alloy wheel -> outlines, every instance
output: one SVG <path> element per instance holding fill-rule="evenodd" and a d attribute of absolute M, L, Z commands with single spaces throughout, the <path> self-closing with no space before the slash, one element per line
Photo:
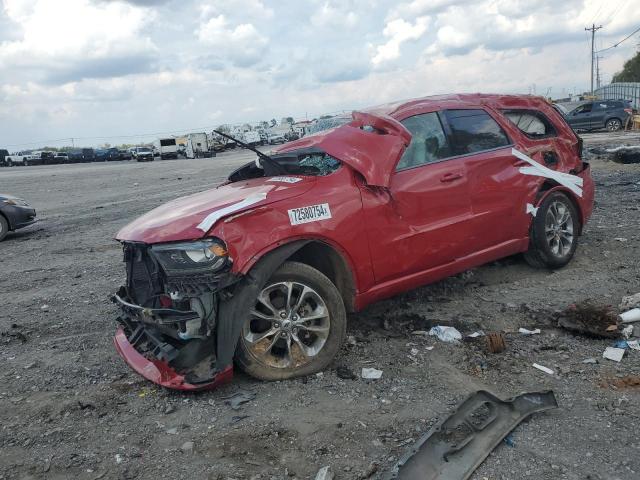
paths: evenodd
<path fill-rule="evenodd" d="M 606 126 L 609 131 L 616 131 L 620 130 L 621 126 L 621 122 L 616 119 L 612 119 L 608 121 Z"/>
<path fill-rule="evenodd" d="M 545 225 L 545 231 L 546 239 L 552 254 L 558 257 L 562 257 L 568 254 L 571 250 L 574 240 L 573 220 L 570 209 L 562 202 L 558 201 L 554 201 L 549 207 L 546 214 Z"/>
<path fill-rule="evenodd" d="M 314 289 L 300 282 L 287 281 L 272 284 L 263 289 L 250 313 L 250 317 L 243 327 L 242 340 L 250 354 L 260 363 L 270 368 L 299 368 L 313 361 L 324 347 L 330 332 L 330 315 L 324 300 Z"/>

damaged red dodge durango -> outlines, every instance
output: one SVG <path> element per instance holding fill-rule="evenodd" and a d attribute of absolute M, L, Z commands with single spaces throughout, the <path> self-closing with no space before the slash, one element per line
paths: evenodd
<path fill-rule="evenodd" d="M 594 187 L 588 164 L 582 161 L 582 142 L 550 104 L 536 97 L 471 94 L 430 97 L 354 112 L 349 123 L 281 146 L 278 150 L 234 171 L 224 185 L 162 205 L 123 228 L 116 236 L 123 246 L 128 282 L 113 296 L 121 311 L 115 345 L 126 362 L 143 377 L 166 387 L 184 390 L 208 389 L 231 378 L 233 362 L 255 378 L 271 380 L 307 375 L 325 368 L 336 357 L 345 336 L 346 315 L 373 302 L 521 251 L 534 267 L 557 268 L 567 265 L 575 251 L 579 235 L 592 212 Z"/>

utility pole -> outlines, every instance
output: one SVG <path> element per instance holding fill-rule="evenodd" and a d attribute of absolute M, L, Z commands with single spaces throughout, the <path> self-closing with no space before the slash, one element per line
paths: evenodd
<path fill-rule="evenodd" d="M 601 79 L 599 65 L 599 60 L 605 57 L 603 57 L 596 55 L 596 59 L 595 57 L 596 63 L 596 87 L 597 89 L 600 88 L 601 84 Z"/>
<path fill-rule="evenodd" d="M 596 27 L 593 23 L 591 28 L 585 28 L 585 31 L 591 31 L 591 60 L 590 83 L 590 94 L 593 95 L 594 91 L 594 48 L 595 32 L 600 29 L 603 28 L 602 25 Z"/>

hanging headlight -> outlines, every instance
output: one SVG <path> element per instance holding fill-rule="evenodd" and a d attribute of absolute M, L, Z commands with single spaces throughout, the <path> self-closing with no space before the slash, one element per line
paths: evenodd
<path fill-rule="evenodd" d="M 222 270 L 229 265 L 230 261 L 226 247 L 221 240 L 212 239 L 198 241 L 181 243 L 152 245 L 151 251 L 168 275 L 191 273 L 214 273 Z"/>

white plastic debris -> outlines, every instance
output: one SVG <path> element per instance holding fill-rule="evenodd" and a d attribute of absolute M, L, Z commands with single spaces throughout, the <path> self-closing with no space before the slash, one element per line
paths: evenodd
<path fill-rule="evenodd" d="M 429 346 L 425 347 L 426 350 L 430 351 L 434 349 L 434 346 Z"/>
<path fill-rule="evenodd" d="M 537 328 L 533 330 L 529 330 L 525 328 L 519 328 L 518 332 L 525 335 L 529 335 L 540 334 L 541 332 L 541 330 Z"/>
<path fill-rule="evenodd" d="M 554 370 L 551 369 L 547 367 L 534 363 L 532 366 L 537 369 L 542 371 L 550 375 L 554 375 L 555 374 Z"/>
<path fill-rule="evenodd" d="M 330 466 L 324 466 L 318 471 L 316 475 L 315 480 L 333 480 L 334 476 Z"/>
<path fill-rule="evenodd" d="M 362 368 L 361 375 L 362 379 L 376 380 L 380 379 L 382 376 L 383 372 L 384 371 L 373 368 Z"/>
<path fill-rule="evenodd" d="M 124 460 L 124 457 L 120 454 L 116 454 L 115 456 L 115 460 L 117 464 L 121 464 Z"/>
<path fill-rule="evenodd" d="M 633 329 L 634 329 L 632 325 L 628 325 L 622 329 L 622 334 L 625 339 L 630 339 L 633 333 Z"/>
<path fill-rule="evenodd" d="M 619 362 L 621 361 L 624 355 L 625 349 L 621 348 L 609 347 L 607 347 L 603 353 L 603 358 Z"/>
<path fill-rule="evenodd" d="M 640 351 L 640 341 L 636 340 L 631 340 L 626 342 L 629 347 L 630 348 L 634 350 Z"/>
<path fill-rule="evenodd" d="M 429 331 L 429 335 L 435 336 L 442 341 L 450 343 L 455 343 L 461 340 L 462 336 L 460 332 L 455 328 L 447 326 L 435 326 Z"/>
<path fill-rule="evenodd" d="M 624 323 L 631 323 L 635 322 L 640 321 L 640 308 L 635 308 L 620 314 L 619 316 L 620 320 Z"/>
<path fill-rule="evenodd" d="M 617 237 L 613 239 L 622 243 L 624 243 L 628 241 L 628 239 L 623 237 Z"/>
<path fill-rule="evenodd" d="M 471 338 L 476 338 L 482 336 L 483 336 L 486 334 L 482 331 L 477 331 L 467 335 L 467 336 Z"/>
<path fill-rule="evenodd" d="M 414 356 L 418 355 L 419 351 L 417 348 L 411 348 L 410 353 L 410 355 Z"/>
<path fill-rule="evenodd" d="M 593 358 L 588 358 L 584 360 L 581 362 L 584 364 L 598 364 L 597 359 Z"/>
<path fill-rule="evenodd" d="M 621 304 L 620 302 L 619 309 L 620 311 L 624 311 L 629 310 L 635 308 L 640 308 L 640 293 L 635 293 L 637 294 L 622 297 Z"/>

